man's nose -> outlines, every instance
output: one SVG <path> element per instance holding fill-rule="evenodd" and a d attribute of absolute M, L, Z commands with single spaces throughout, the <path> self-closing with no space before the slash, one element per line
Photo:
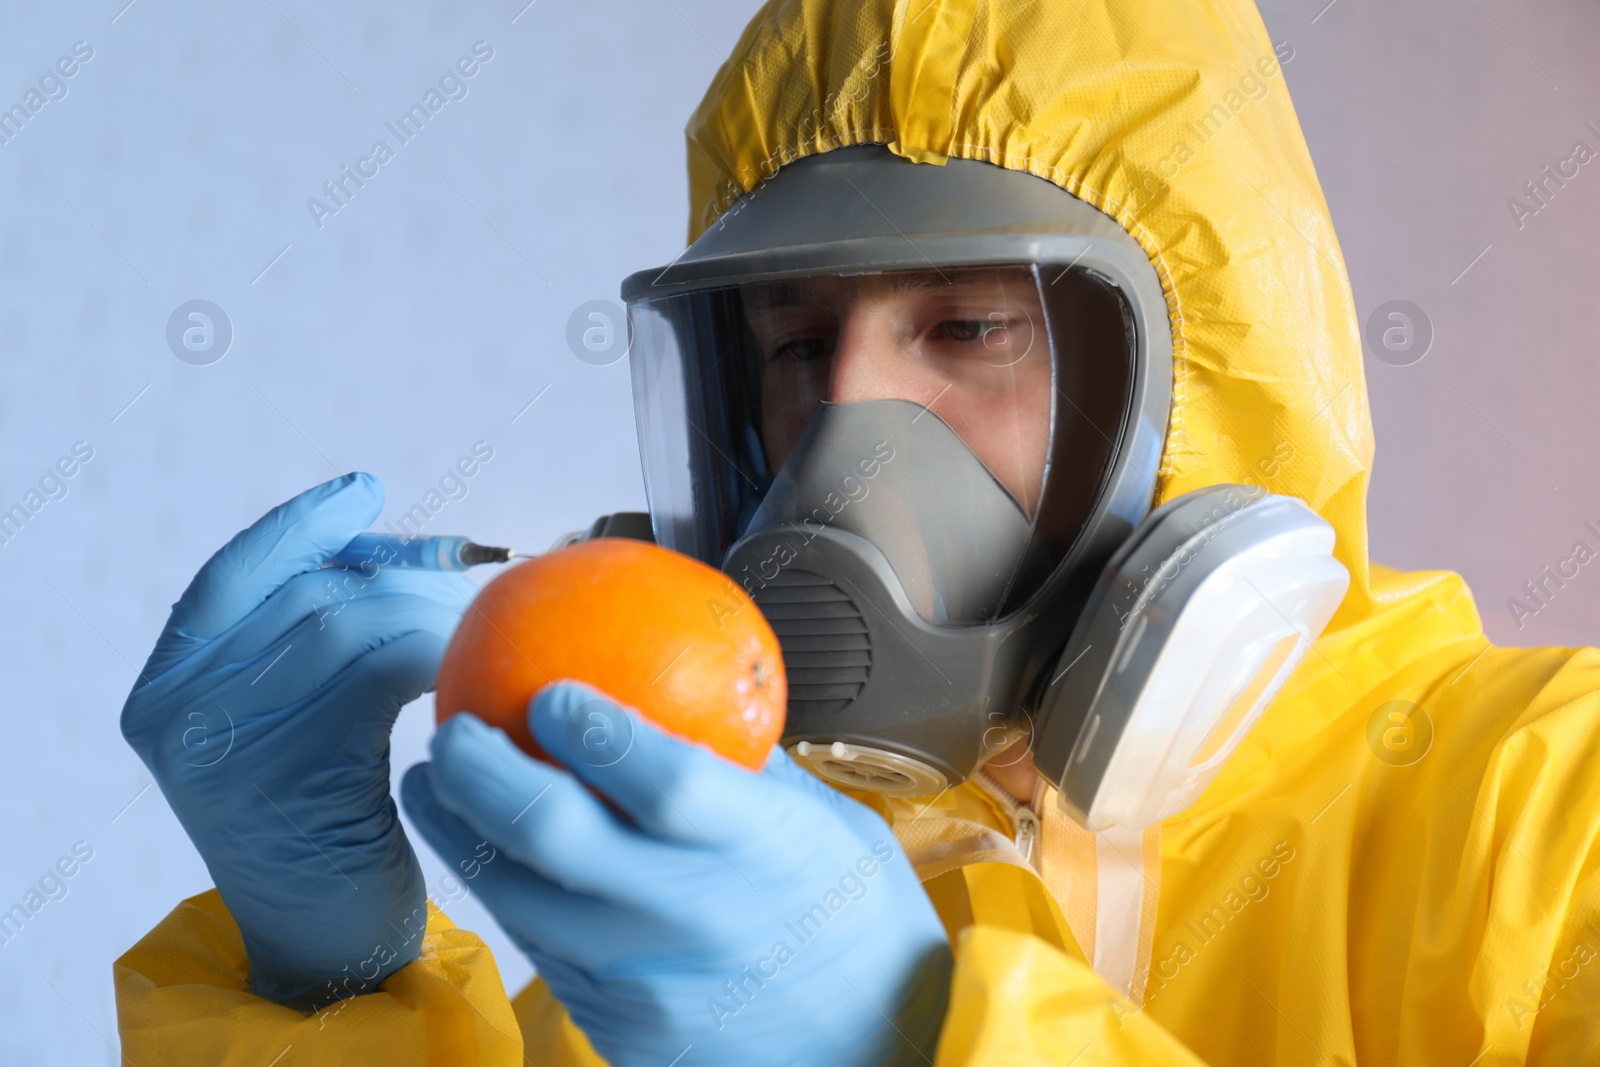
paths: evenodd
<path fill-rule="evenodd" d="M 829 402 L 842 403 L 889 398 L 915 399 L 918 393 L 916 376 L 889 314 L 862 309 L 842 315 L 831 363 L 828 397 Z"/>

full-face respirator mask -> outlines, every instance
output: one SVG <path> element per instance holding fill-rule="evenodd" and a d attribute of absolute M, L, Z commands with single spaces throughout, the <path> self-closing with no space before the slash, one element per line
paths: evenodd
<path fill-rule="evenodd" d="M 626 279 L 634 394 L 653 539 L 721 569 L 746 590 L 772 625 L 783 651 L 790 693 L 784 747 L 817 775 L 842 786 L 905 796 L 935 795 L 969 777 L 980 763 L 1022 736 L 1068 812 L 1091 829 L 1149 826 L 1193 803 L 1327 625 L 1348 584 L 1329 525 L 1299 501 L 1246 486 L 1213 486 L 1150 509 L 1173 397 L 1171 331 L 1161 284 L 1145 252 L 1113 219 L 1043 179 L 975 160 L 913 165 L 880 146 L 856 146 L 792 162 L 733 207 L 673 263 Z"/>

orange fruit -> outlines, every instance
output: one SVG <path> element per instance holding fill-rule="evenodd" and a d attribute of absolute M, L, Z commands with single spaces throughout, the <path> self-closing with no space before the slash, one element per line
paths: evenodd
<path fill-rule="evenodd" d="M 677 552 L 638 540 L 602 538 L 570 546 L 510 567 L 483 588 L 466 611 L 443 656 L 436 685 L 437 722 L 465 710 L 504 730 L 523 750 L 548 760 L 530 734 L 526 718 L 530 699 L 546 685 L 565 678 L 586 682 L 674 735 L 702 743 L 733 762 L 758 771 L 784 730 L 786 682 L 778 640 L 755 604 L 729 576 Z"/>

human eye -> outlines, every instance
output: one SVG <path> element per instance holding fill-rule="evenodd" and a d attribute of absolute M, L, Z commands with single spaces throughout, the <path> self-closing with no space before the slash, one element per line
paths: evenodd
<path fill-rule="evenodd" d="M 784 341 L 775 347 L 773 360 L 784 360 L 801 365 L 806 365 L 827 357 L 831 356 L 834 348 L 834 341 L 833 337 L 817 336 L 805 336 Z"/>
<path fill-rule="evenodd" d="M 1010 317 L 1003 313 L 996 311 L 981 317 L 944 318 L 938 323 L 932 332 L 935 339 L 963 345 L 976 344 L 991 345 L 1004 342 L 1011 327 Z"/>

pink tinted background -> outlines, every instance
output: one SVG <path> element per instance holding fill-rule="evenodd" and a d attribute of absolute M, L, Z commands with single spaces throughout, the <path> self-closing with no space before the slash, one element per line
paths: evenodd
<path fill-rule="evenodd" d="M 1594 357 L 1597 257 L 1600 246 L 1600 157 L 1580 167 L 1520 229 L 1506 203 L 1542 171 L 1571 156 L 1579 139 L 1600 154 L 1600 7 L 1575 0 L 1415 0 L 1378 4 L 1355 0 L 1267 1 L 1261 9 L 1272 37 L 1296 49 L 1285 73 L 1337 228 L 1363 323 L 1386 301 L 1405 298 L 1423 308 L 1435 333 L 1427 356 L 1408 367 L 1385 364 L 1368 349 L 1366 367 L 1378 445 L 1370 498 L 1372 556 L 1401 569 L 1449 568 L 1467 577 L 1491 637 L 1499 643 L 1580 645 L 1600 642 L 1600 561 L 1565 564 L 1571 577 L 1537 604 L 1522 586 L 1573 553 L 1575 541 L 1600 554 L 1600 501 L 1599 367 Z M 1506 602 L 1514 596 L 1538 611 L 1518 624 Z"/>

